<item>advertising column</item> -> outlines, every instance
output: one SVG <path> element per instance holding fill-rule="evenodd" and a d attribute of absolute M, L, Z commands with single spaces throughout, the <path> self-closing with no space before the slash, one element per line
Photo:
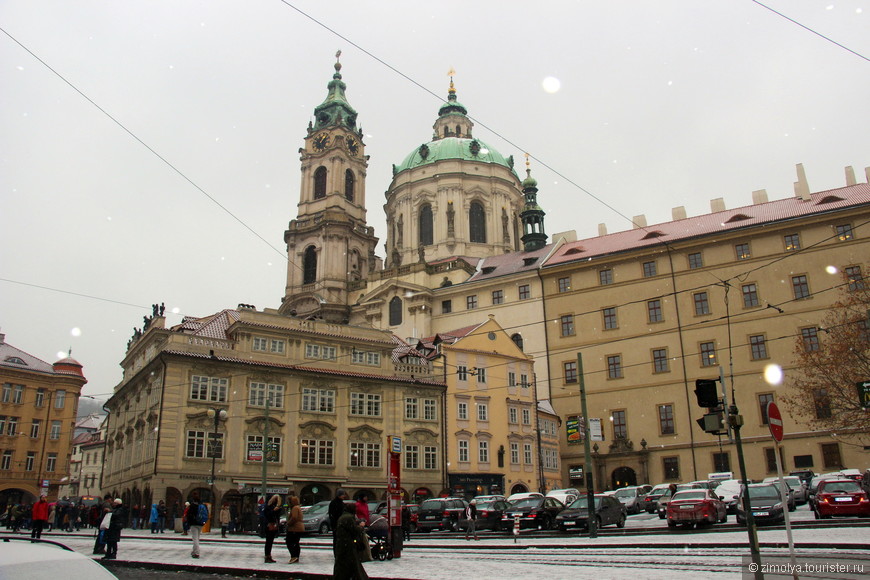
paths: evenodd
<path fill-rule="evenodd" d="M 401 438 L 396 436 L 390 436 L 387 490 L 388 494 L 388 519 L 390 527 L 390 535 L 393 558 L 400 558 L 403 545 L 402 518 L 402 498 L 400 476 Z"/>

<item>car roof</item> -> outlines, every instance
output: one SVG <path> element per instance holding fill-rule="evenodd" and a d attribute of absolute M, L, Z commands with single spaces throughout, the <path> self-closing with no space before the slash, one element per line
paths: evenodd
<path fill-rule="evenodd" d="M 76 578 L 86 578 L 90 580 L 117 580 L 116 576 L 91 558 L 77 552 L 58 542 L 39 540 L 32 542 L 30 537 L 11 538 L 18 541 L 0 541 L 0 578 L 26 578 L 30 580 L 54 580 L 59 577 Z"/>

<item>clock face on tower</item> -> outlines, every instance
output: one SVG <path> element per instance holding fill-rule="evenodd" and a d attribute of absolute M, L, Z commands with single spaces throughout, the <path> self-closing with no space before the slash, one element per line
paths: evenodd
<path fill-rule="evenodd" d="M 314 138 L 313 143 L 314 149 L 317 151 L 322 151 L 326 148 L 329 143 L 330 139 L 329 135 L 326 133 L 320 133 Z"/>
<path fill-rule="evenodd" d="M 347 147 L 349 151 L 352 155 L 356 155 L 359 150 L 359 144 L 354 137 L 348 136 L 346 138 Z"/>

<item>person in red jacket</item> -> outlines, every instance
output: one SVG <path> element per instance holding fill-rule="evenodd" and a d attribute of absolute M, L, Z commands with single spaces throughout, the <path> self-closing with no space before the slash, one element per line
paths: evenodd
<path fill-rule="evenodd" d="M 49 509 L 49 505 L 44 494 L 33 506 L 32 511 L 32 523 L 31 538 L 40 539 L 44 527 L 48 525 Z"/>

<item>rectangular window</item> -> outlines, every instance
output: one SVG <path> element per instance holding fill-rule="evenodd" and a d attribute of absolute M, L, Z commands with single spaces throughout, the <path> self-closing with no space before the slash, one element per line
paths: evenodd
<path fill-rule="evenodd" d="M 612 269 L 603 269 L 599 271 L 599 285 L 609 285 L 613 283 L 613 273 Z"/>
<path fill-rule="evenodd" d="M 703 263 L 702 254 L 698 252 L 688 254 L 688 263 L 690 269 L 698 269 L 703 267 Z"/>
<path fill-rule="evenodd" d="M 844 272 L 848 283 L 848 287 L 850 291 L 854 292 L 859 290 L 863 290 L 865 286 L 860 266 L 851 266 L 845 268 Z"/>
<path fill-rule="evenodd" d="M 249 406 L 264 407 L 268 399 L 270 408 L 274 408 L 278 409 L 283 408 L 284 389 L 284 385 L 276 384 L 270 384 L 255 382 L 251 382 L 249 388 Z"/>
<path fill-rule="evenodd" d="M 564 379 L 565 383 L 576 383 L 578 380 L 578 369 L 576 361 L 568 361 L 563 363 Z"/>
<path fill-rule="evenodd" d="M 45 390 L 42 388 L 38 388 L 36 393 L 35 406 L 38 407 L 43 407 L 45 398 Z"/>
<path fill-rule="evenodd" d="M 508 387 L 512 387 L 516 386 L 516 373 L 512 371 L 508 371 Z"/>
<path fill-rule="evenodd" d="M 441 304 L 442 310 L 442 314 L 448 314 L 452 312 L 452 300 L 443 300 Z"/>
<path fill-rule="evenodd" d="M 604 329 L 615 329 L 618 327 L 617 312 L 616 307 L 609 307 L 602 310 Z"/>
<path fill-rule="evenodd" d="M 468 375 L 468 371 L 467 366 L 463 365 L 457 365 L 457 377 L 459 381 L 467 381 Z"/>
<path fill-rule="evenodd" d="M 751 256 L 750 248 L 748 243 L 741 243 L 735 245 L 735 251 L 737 260 L 745 260 L 750 258 Z"/>
<path fill-rule="evenodd" d="M 658 407 L 659 413 L 660 433 L 663 435 L 671 435 L 675 433 L 674 414 L 673 405 L 669 404 L 665 404 Z"/>
<path fill-rule="evenodd" d="M 776 455 L 773 447 L 768 447 L 764 448 L 765 458 L 766 465 L 768 473 L 776 473 L 777 471 Z M 784 459 L 782 455 L 782 448 L 780 448 L 780 464 L 784 469 L 785 465 Z"/>
<path fill-rule="evenodd" d="M 57 453 L 49 453 L 47 457 L 46 466 L 46 472 L 52 473 L 56 470 L 57 464 Z"/>
<path fill-rule="evenodd" d="M 481 463 L 489 463 L 489 441 L 478 441 L 479 450 L 478 448 L 479 454 L 478 461 Z"/>
<path fill-rule="evenodd" d="M 701 366 L 704 367 L 716 366 L 718 364 L 716 355 L 715 344 L 712 342 L 705 342 L 700 344 L 700 348 Z"/>
<path fill-rule="evenodd" d="M 492 293 L 492 305 L 499 305 L 504 303 L 504 290 L 493 290 Z"/>
<path fill-rule="evenodd" d="M 661 300 L 658 299 L 654 300 L 647 301 L 648 319 L 650 323 L 655 323 L 663 321 L 663 317 Z"/>
<path fill-rule="evenodd" d="M 731 471 L 730 456 L 728 452 L 717 452 L 712 454 L 713 468 L 713 472 L 726 472 Z"/>
<path fill-rule="evenodd" d="M 807 277 L 806 275 L 792 276 L 792 285 L 795 299 L 802 299 L 810 296 Z"/>
<path fill-rule="evenodd" d="M 840 241 L 847 241 L 853 239 L 853 233 L 851 224 L 836 225 L 836 235 Z"/>
<path fill-rule="evenodd" d="M 570 277 L 564 277 L 558 279 L 558 293 L 562 293 L 570 291 L 571 288 Z"/>
<path fill-rule="evenodd" d="M 654 373 L 658 373 L 669 372 L 669 364 L 667 350 L 668 349 L 662 348 L 660 349 L 653 349 L 652 354 Z"/>
<path fill-rule="evenodd" d="M 643 277 L 653 277 L 657 275 L 657 265 L 655 261 L 649 261 L 643 263 Z"/>
<path fill-rule="evenodd" d="M 302 388 L 302 411 L 313 412 L 333 413 L 335 404 L 335 391 L 330 389 Z"/>
<path fill-rule="evenodd" d="M 423 419 L 429 421 L 433 421 L 437 420 L 437 401 L 434 399 L 423 399 Z"/>
<path fill-rule="evenodd" d="M 573 315 L 563 315 L 560 318 L 561 335 L 562 337 L 574 335 L 574 319 Z"/>
<path fill-rule="evenodd" d="M 469 462 L 469 440 L 458 440 L 458 462 Z"/>
<path fill-rule="evenodd" d="M 764 425 L 768 425 L 767 404 L 775 401 L 772 393 L 763 393 L 758 395 L 758 399 L 760 412 L 761 422 Z"/>
<path fill-rule="evenodd" d="M 350 395 L 350 415 L 355 416 L 372 416 L 376 417 L 381 415 L 381 395 L 369 393 L 352 393 Z"/>
<path fill-rule="evenodd" d="M 361 351 L 354 350 L 352 353 L 352 363 L 357 364 L 361 364 L 371 366 L 380 366 L 381 357 L 380 353 L 375 352 Z"/>
<path fill-rule="evenodd" d="M 526 374 L 521 373 L 520 376 L 520 386 L 523 388 L 527 388 L 531 385 Z"/>
<path fill-rule="evenodd" d="M 485 403 L 477 403 L 477 420 L 483 422 L 488 421 L 488 405 Z"/>
<path fill-rule="evenodd" d="M 252 341 L 252 350 L 257 351 L 267 351 L 268 340 L 266 338 L 258 337 L 254 337 Z"/>
<path fill-rule="evenodd" d="M 752 360 L 760 360 L 769 358 L 766 348 L 766 340 L 764 335 L 754 335 L 749 337 L 751 352 L 751 356 Z"/>
<path fill-rule="evenodd" d="M 786 251 L 795 251 L 801 249 L 800 236 L 796 232 L 795 234 L 784 235 L 784 246 Z"/>
<path fill-rule="evenodd" d="M 434 446 L 424 446 L 424 469 L 430 470 L 434 470 L 438 468 L 437 456 L 438 452 L 438 448 Z"/>
<path fill-rule="evenodd" d="M 468 420 L 468 402 L 458 402 L 457 409 L 457 420 Z"/>
<path fill-rule="evenodd" d="M 530 289 L 530 285 L 526 284 L 518 286 L 518 296 L 519 300 L 525 300 L 531 297 Z"/>
<path fill-rule="evenodd" d="M 60 409 L 64 408 L 66 395 L 66 391 L 62 390 L 55 391 L 55 405 L 54 405 L 56 409 Z"/>
<path fill-rule="evenodd" d="M 0 398 L 0 402 L 5 403 L 9 403 L 11 400 L 12 384 L 5 383 L 2 387 L 2 398 Z"/>
<path fill-rule="evenodd" d="M 508 412 L 509 410 L 509 423 L 513 424 L 517 424 L 519 415 L 518 416 L 518 411 L 516 407 L 509 407 Z"/>
<path fill-rule="evenodd" d="M 839 448 L 839 444 L 835 443 L 821 444 L 823 462 L 823 466 L 827 469 L 842 469 L 843 467 Z"/>
<path fill-rule="evenodd" d="M 300 443 L 300 463 L 308 465 L 333 465 L 334 441 L 330 440 L 302 439 Z"/>
<path fill-rule="evenodd" d="M 608 379 L 613 379 L 622 378 L 621 355 L 611 355 L 607 356 L 608 374 Z"/>
<path fill-rule="evenodd" d="M 305 351 L 305 357 L 308 358 L 323 360 L 335 360 L 337 351 L 336 347 L 307 343 Z"/>
<path fill-rule="evenodd" d="M 694 304 L 695 315 L 706 315 L 711 313 L 709 303 L 708 296 L 707 292 L 699 292 L 693 294 L 693 298 Z"/>
<path fill-rule="evenodd" d="M 39 438 L 41 421 L 37 419 L 32 420 L 30 435 L 31 438 Z M 2 433 L 2 430 L 0 430 L 0 433 Z"/>
<path fill-rule="evenodd" d="M 23 404 L 24 389 L 24 385 L 15 385 L 13 395 L 13 404 Z"/>
<path fill-rule="evenodd" d="M 405 399 L 405 419 L 414 420 L 418 419 L 418 399 L 416 398 L 409 397 Z"/>
<path fill-rule="evenodd" d="M 477 368 L 476 371 L 477 379 L 477 383 L 481 384 L 485 384 L 486 382 L 486 368 Z"/>
<path fill-rule="evenodd" d="M 523 409 L 522 410 L 522 423 L 525 425 L 530 425 L 531 423 L 531 413 L 529 409 L 525 408 Z"/>
<path fill-rule="evenodd" d="M 515 442 L 510 442 L 510 462 L 515 465 L 519 464 L 519 444 Z"/>
<path fill-rule="evenodd" d="M 759 306 L 759 299 L 757 290 L 757 286 L 754 284 L 746 284 L 742 286 L 742 292 L 744 307 L 746 308 L 755 307 Z"/>
<path fill-rule="evenodd" d="M 614 439 L 627 439 L 627 435 L 626 410 L 617 410 L 612 412 L 611 417 L 612 420 Z"/>
<path fill-rule="evenodd" d="M 270 343 L 270 352 L 277 354 L 283 354 L 285 350 L 285 341 L 277 339 L 273 339 Z"/>
<path fill-rule="evenodd" d="M 379 468 L 381 464 L 381 443 L 350 442 L 350 454 L 349 467 L 356 467 Z"/>
<path fill-rule="evenodd" d="M 6 427 L 6 423 L 7 417 L 2 415 L 0 415 L 0 436 L 4 435 Z"/>
<path fill-rule="evenodd" d="M 662 461 L 663 465 L 664 478 L 667 480 L 680 480 L 679 457 L 674 456 L 670 457 L 663 457 Z"/>
<path fill-rule="evenodd" d="M 25 471 L 29 472 L 34 471 L 36 453 L 33 451 L 29 451 L 26 456 L 25 465 Z"/>
<path fill-rule="evenodd" d="M 262 457 L 265 456 L 268 462 L 280 462 L 282 455 L 282 437 L 268 437 L 267 449 L 263 449 L 263 435 L 247 435 L 247 449 L 252 450 L 257 449 L 261 450 L 262 455 L 258 456 L 249 452 L 246 458 L 249 461 L 262 461 Z"/>
<path fill-rule="evenodd" d="M 813 389 L 813 394 L 816 419 L 828 419 L 832 417 L 831 400 L 829 395 L 827 389 L 823 388 Z"/>
<path fill-rule="evenodd" d="M 49 438 L 52 440 L 56 440 L 60 439 L 61 433 L 61 421 L 57 420 L 51 421 L 50 429 L 50 433 Z"/>
<path fill-rule="evenodd" d="M 195 400 L 213 402 L 227 402 L 228 379 L 223 378 L 193 375 L 191 384 L 190 399 Z"/>
<path fill-rule="evenodd" d="M 2 458 L 0 458 L 0 470 L 10 470 L 12 465 L 13 451 L 11 450 L 5 450 L 3 453 Z"/>
<path fill-rule="evenodd" d="M 475 309 L 478 307 L 478 303 L 477 296 L 475 295 L 471 295 L 466 297 L 466 306 L 468 310 Z"/>
<path fill-rule="evenodd" d="M 815 327 L 811 327 L 807 328 L 802 328 L 801 332 L 803 347 L 806 352 L 812 352 L 820 350 L 820 344 L 818 334 L 818 329 Z"/>
<path fill-rule="evenodd" d="M 532 449 L 532 445 L 528 443 L 524 443 L 523 447 L 524 465 L 530 465 L 533 463 L 532 458 L 533 458 Z"/>
<path fill-rule="evenodd" d="M 191 430 L 187 430 L 186 451 L 186 457 L 195 458 L 206 458 L 206 453 L 205 449 L 207 433 L 205 431 Z"/>
<path fill-rule="evenodd" d="M 18 417 L 9 416 L 7 419 L 7 435 L 14 436 L 18 435 L 17 429 Z"/>
<path fill-rule="evenodd" d="M 405 445 L 403 451 L 404 456 L 405 460 L 405 469 L 419 469 L 419 447 L 416 445 Z"/>

